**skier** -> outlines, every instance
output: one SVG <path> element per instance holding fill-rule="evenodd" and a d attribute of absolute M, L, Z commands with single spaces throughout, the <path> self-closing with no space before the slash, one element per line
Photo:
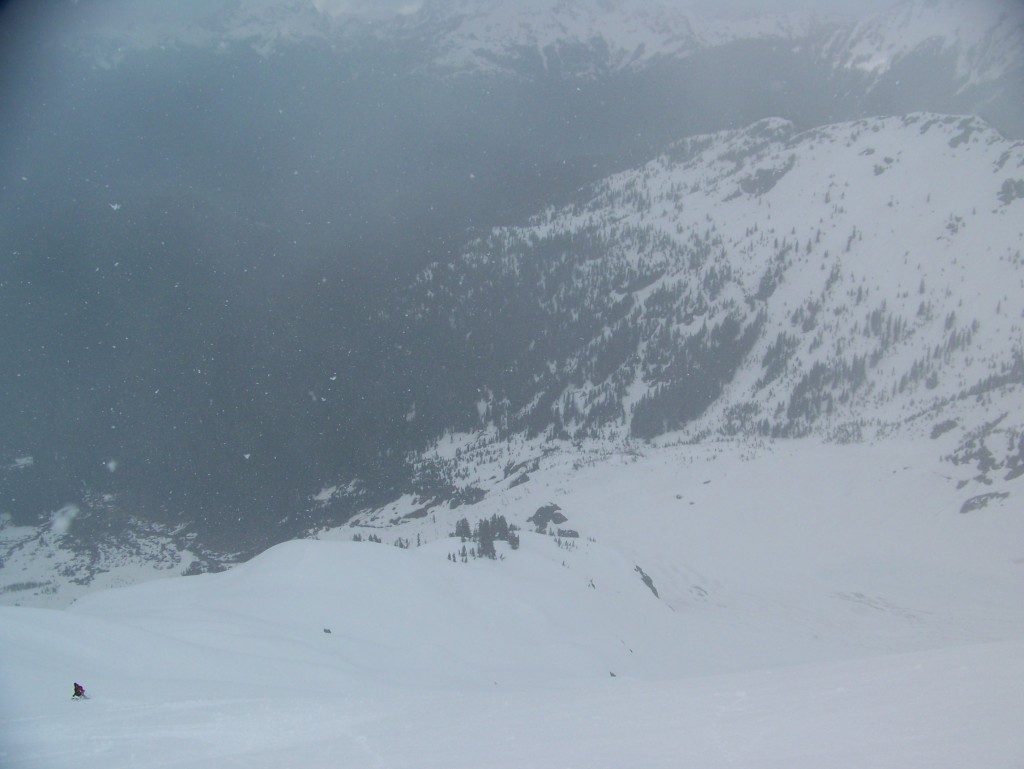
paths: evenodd
<path fill-rule="evenodd" d="M 72 699 L 87 699 L 87 697 L 83 686 L 75 681 Z"/>

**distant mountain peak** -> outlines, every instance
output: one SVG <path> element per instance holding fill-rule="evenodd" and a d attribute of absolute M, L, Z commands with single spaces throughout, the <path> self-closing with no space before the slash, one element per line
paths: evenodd
<path fill-rule="evenodd" d="M 794 6 L 788 11 L 769 5 L 755 11 L 748 7 L 697 0 L 681 4 L 664 0 L 524 0 L 514 3 L 491 0 L 429 0 L 370 15 L 350 12 L 352 5 L 302 0 L 254 0 L 244 3 L 219 2 L 111 10 L 110 5 L 75 5 L 65 8 L 77 33 L 64 41 L 73 48 L 89 50 L 104 66 L 114 66 L 132 51 L 174 48 L 218 48 L 243 44 L 265 55 L 311 40 L 345 46 L 369 42 L 412 43 L 419 52 L 421 68 L 447 74 L 516 74 L 544 72 L 579 78 L 644 68 L 658 61 L 683 59 L 697 52 L 743 41 L 774 40 L 821 46 L 825 60 L 835 68 L 880 77 L 916 51 L 937 50 L 955 56 L 957 80 L 961 88 L 995 80 L 1020 68 L 1024 55 L 1024 7 L 1009 0 L 912 0 L 866 18 Z"/>
<path fill-rule="evenodd" d="M 1008 0 L 980 0 L 973 2 L 958 0 L 911 0 L 837 32 L 828 48 L 836 66 L 865 73 L 879 78 L 912 54 L 927 50 L 936 50 L 955 56 L 957 81 L 961 89 L 1000 78 L 1013 70 L 1020 70 L 1024 61 L 1024 5 Z"/>
<path fill-rule="evenodd" d="M 805 37 L 819 25 L 818 15 L 807 12 L 766 12 L 737 14 L 734 8 L 705 3 L 676 4 L 662 0 L 586 0 L 577 3 L 564 0 L 534 0 L 513 4 L 487 0 L 435 0 L 425 3 L 420 12 L 405 21 L 411 29 L 426 22 L 445 21 L 445 32 L 438 40 L 433 65 L 446 71 L 509 71 L 524 59 L 537 61 L 546 71 L 556 67 L 577 75 L 593 75 L 595 65 L 606 71 L 638 68 L 660 59 L 681 59 L 696 51 L 746 39 L 791 39 Z"/>
<path fill-rule="evenodd" d="M 416 39 L 432 46 L 435 66 L 443 70 L 501 70 L 503 61 L 546 52 L 600 50 L 612 69 L 638 65 L 660 57 L 682 57 L 697 49 L 749 38 L 789 38 L 805 36 L 817 22 L 815 13 L 737 12 L 731 6 L 702 2 L 680 5 L 662 0 L 525 0 L 513 4 L 491 0 L 432 0 L 370 15 L 348 12 L 350 5 L 304 0 L 254 0 L 244 3 L 213 2 L 200 6 L 185 4 L 163 7 L 128 8 L 114 12 L 107 5 L 67 7 L 77 33 L 66 44 L 93 51 L 105 64 L 114 65 L 130 51 L 180 47 L 214 48 L 235 43 L 246 44 L 264 54 L 305 40 L 340 40 L 350 36 L 384 39 Z"/>

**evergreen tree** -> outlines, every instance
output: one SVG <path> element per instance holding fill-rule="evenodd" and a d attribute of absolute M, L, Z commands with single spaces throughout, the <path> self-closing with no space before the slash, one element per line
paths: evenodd
<path fill-rule="evenodd" d="M 492 535 L 494 540 L 507 541 L 509 537 L 509 526 L 504 516 L 493 515 L 490 522 Z"/>
<path fill-rule="evenodd" d="M 496 558 L 496 551 L 494 545 L 494 534 L 491 521 L 484 519 L 479 522 L 477 535 L 478 539 L 478 554 L 482 557 Z"/>

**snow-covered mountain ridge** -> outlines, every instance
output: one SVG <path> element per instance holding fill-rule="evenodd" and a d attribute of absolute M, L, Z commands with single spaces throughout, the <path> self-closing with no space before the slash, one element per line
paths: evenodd
<path fill-rule="evenodd" d="M 951 0 L 924 0 L 913 3 L 906 3 L 838 32 L 825 48 L 826 56 L 838 66 L 861 71 L 878 78 L 914 52 L 931 47 L 954 54 L 956 63 L 956 77 L 961 89 L 1000 77 L 1015 69 L 1019 71 L 1024 60 L 1024 11 L 1019 4 L 985 1 L 967 4 Z"/>
<path fill-rule="evenodd" d="M 259 0 L 243 3 L 211 3 L 200 10 L 188 5 L 158 10 L 155 15 L 144 9 L 125 9 L 117 15 L 101 9 L 74 9 L 93 30 L 86 40 L 79 39 L 75 44 L 115 53 L 105 63 L 114 64 L 130 51 L 172 47 L 205 48 L 243 43 L 266 55 L 292 44 L 311 41 L 357 46 L 361 40 L 425 42 L 435 65 L 447 71 L 502 71 L 501 62 L 513 63 L 526 53 L 569 51 L 603 53 L 612 68 L 635 66 L 663 57 L 685 56 L 698 49 L 746 39 L 799 39 L 820 26 L 814 14 L 743 13 L 709 4 L 689 7 L 661 0 L 586 0 L 572 3 L 561 0 L 527 0 L 514 5 L 490 0 L 430 0 L 412 12 L 371 20 L 322 4 L 303 0 Z"/>
<path fill-rule="evenodd" d="M 453 73 L 517 72 L 524 62 L 537 65 L 540 71 L 582 76 L 646 67 L 659 60 L 684 58 L 698 51 L 744 40 L 802 40 L 818 30 L 822 24 L 814 14 L 742 13 L 706 5 L 696 8 L 669 2 L 642 2 L 638 0 L 572 2 L 533 0 L 512 5 L 494 0 L 462 0 L 456 3 L 439 1 L 426 4 L 419 14 L 404 19 L 406 35 L 420 35 L 425 24 L 437 25 L 444 33 L 430 36 L 433 42 L 432 66 Z"/>
<path fill-rule="evenodd" d="M 937 423 L 952 422 L 967 433 L 981 425 L 960 415 L 982 400 L 1005 432 L 1006 446 L 992 447 L 1009 471 L 1024 462 L 1019 450 L 1024 322 L 1015 298 L 1024 286 L 1019 190 L 1024 189 L 1024 145 L 1007 141 L 979 119 L 916 114 L 846 123 L 802 132 L 784 121 L 767 120 L 740 131 L 688 139 L 646 166 L 597 184 L 577 205 L 544 213 L 528 226 L 499 229 L 471 244 L 460 260 L 425 272 L 413 302 L 419 319 L 430 327 L 447 327 L 474 350 L 481 422 L 505 431 L 552 432 L 568 437 L 626 432 L 641 439 L 681 428 L 691 440 L 710 435 L 825 435 L 845 441 L 904 429 L 927 435 Z"/>
<path fill-rule="evenodd" d="M 388 18 L 363 18 L 326 4 L 295 0 L 259 0 L 255 2 L 210 4 L 199 10 L 189 5 L 152 12 L 127 8 L 114 15 L 101 9 L 73 9 L 89 32 L 77 35 L 68 45 L 87 48 L 105 66 L 115 66 L 133 51 L 174 48 L 220 48 L 241 43 L 267 56 L 290 45 L 312 41 L 339 47 L 413 45 L 422 69 L 455 74 L 517 74 L 544 72 L 587 77 L 648 66 L 743 41 L 771 41 L 815 49 L 822 65 L 840 70 L 855 70 L 876 79 L 916 55 L 938 51 L 955 56 L 957 86 L 962 89 L 1021 73 L 1024 48 L 1024 11 L 1011 1 L 909 0 L 868 18 L 798 9 L 789 13 L 710 3 L 676 3 L 665 0 L 588 0 L 581 2 L 534 0 L 512 4 L 489 0 L 432 0 Z"/>

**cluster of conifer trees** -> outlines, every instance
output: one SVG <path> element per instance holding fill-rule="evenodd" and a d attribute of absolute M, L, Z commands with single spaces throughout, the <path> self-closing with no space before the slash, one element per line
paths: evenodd
<path fill-rule="evenodd" d="M 485 518 L 478 521 L 475 527 L 471 527 L 467 518 L 462 518 L 456 523 L 455 530 L 450 536 L 460 538 L 464 545 L 457 557 L 465 562 L 468 557 L 487 557 L 493 559 L 498 558 L 494 543 L 498 541 L 508 542 L 512 550 L 518 549 L 520 542 L 517 526 L 508 524 L 504 516 L 494 515 L 489 519 Z M 469 552 L 464 544 L 468 542 L 476 542 Z"/>

